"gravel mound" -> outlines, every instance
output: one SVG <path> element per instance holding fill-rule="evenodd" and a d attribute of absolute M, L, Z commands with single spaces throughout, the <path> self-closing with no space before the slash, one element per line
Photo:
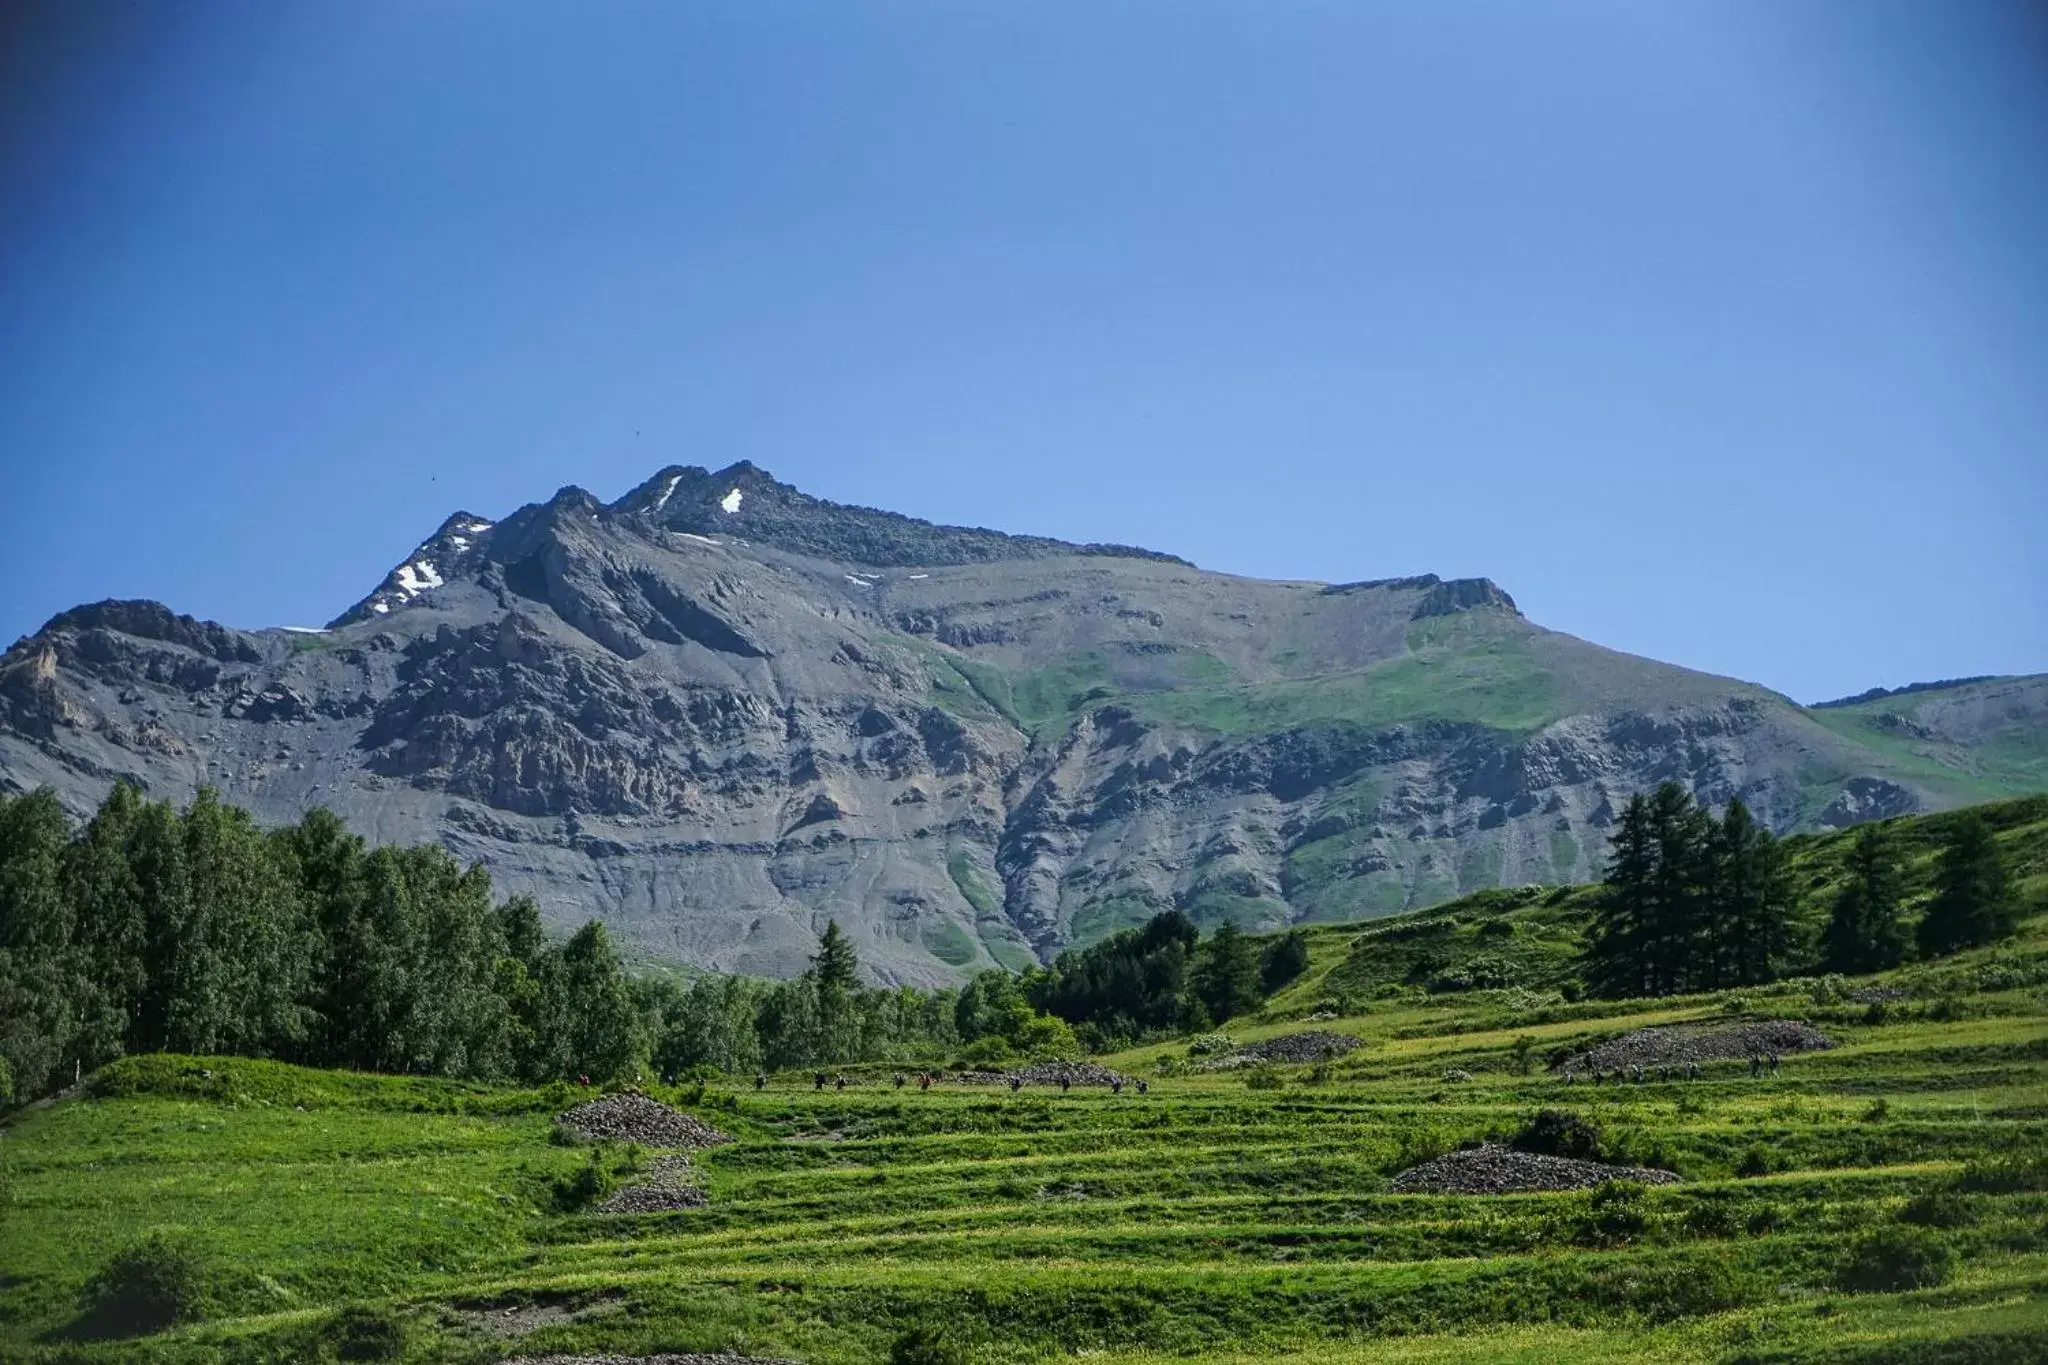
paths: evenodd
<path fill-rule="evenodd" d="M 638 1142 L 646 1146 L 694 1149 L 729 1143 L 731 1137 L 717 1129 L 638 1092 L 628 1091 L 604 1096 L 572 1108 L 557 1116 L 557 1122 L 583 1140 L 611 1139 Z"/>
<path fill-rule="evenodd" d="M 1360 1040 L 1353 1036 L 1318 1030 L 1307 1030 L 1246 1045 L 1226 1056 L 1196 1064 L 1194 1070 L 1224 1070 L 1269 1063 L 1314 1063 L 1342 1054 L 1360 1046 Z"/>
<path fill-rule="evenodd" d="M 1045 1061 L 1031 1064 L 1011 1071 L 1005 1079 L 1012 1075 L 1026 1085 L 1058 1085 L 1064 1078 L 1070 1085 L 1107 1087 L 1125 1079 L 1121 1074 L 1097 1063 L 1087 1062 Z"/>
<path fill-rule="evenodd" d="M 1895 986 L 1868 986 L 1847 991 L 1845 998 L 1851 1002 L 1866 1005 L 1896 1003 L 1904 1001 L 1911 997 L 1910 988 Z"/>
<path fill-rule="evenodd" d="M 659 1158 L 643 1181 L 621 1187 L 595 1208 L 595 1212 L 608 1214 L 665 1212 L 707 1206 L 708 1198 L 694 1180 L 694 1169 L 687 1155 L 673 1154 Z"/>
<path fill-rule="evenodd" d="M 1610 1181 L 1627 1180 L 1648 1184 L 1670 1184 L 1679 1181 L 1673 1173 L 1649 1168 L 1622 1167 L 1584 1160 L 1517 1151 L 1508 1147 L 1492 1144 L 1454 1152 L 1401 1172 L 1389 1182 L 1394 1192 L 1498 1194 L 1538 1191 L 1563 1191 L 1589 1189 Z"/>
<path fill-rule="evenodd" d="M 1804 1022 L 1775 1020 L 1720 1026 L 1681 1025 L 1644 1028 L 1568 1058 L 1564 1065 L 1580 1071 L 1691 1062 L 1702 1063 L 1731 1059 L 1742 1060 L 1757 1054 L 1826 1050 L 1835 1046 L 1834 1041 Z"/>
<path fill-rule="evenodd" d="M 610 1354 L 584 1355 L 551 1354 L 542 1356 L 522 1356 L 505 1360 L 499 1365 L 798 1365 L 786 1360 L 725 1354 L 665 1354 L 649 1356 L 634 1356 Z"/>
<path fill-rule="evenodd" d="M 973 1085 L 1007 1086 L 1013 1077 L 1024 1085 L 1057 1086 L 1064 1078 L 1070 1086 L 1097 1086 L 1108 1087 L 1119 1081 L 1129 1081 L 1119 1073 L 1094 1062 L 1043 1061 L 1005 1072 L 985 1071 L 952 1072 L 946 1079 L 958 1084 Z"/>

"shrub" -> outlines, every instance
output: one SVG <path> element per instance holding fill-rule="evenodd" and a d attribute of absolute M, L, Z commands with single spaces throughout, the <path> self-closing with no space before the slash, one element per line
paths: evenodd
<path fill-rule="evenodd" d="M 965 1352 L 942 1328 L 921 1325 L 912 1328 L 893 1343 L 890 1352 L 890 1365 L 964 1365 Z"/>
<path fill-rule="evenodd" d="M 1545 1107 L 1537 1112 L 1510 1140 L 1510 1145 L 1520 1151 L 1590 1160 L 1601 1160 L 1605 1147 L 1603 1131 L 1596 1122 L 1571 1111 Z"/>
<path fill-rule="evenodd" d="M 352 1307 L 343 1310 L 336 1318 L 330 1330 L 336 1356 L 343 1361 L 381 1362 L 398 1360 L 404 1355 L 406 1336 L 403 1322 L 387 1313 L 370 1308 Z"/>
<path fill-rule="evenodd" d="M 1533 1068 L 1533 1053 L 1537 1040 L 1530 1036 L 1525 1035 L 1517 1038 L 1510 1047 L 1510 1058 L 1515 1074 L 1528 1075 Z"/>
<path fill-rule="evenodd" d="M 1837 1285 L 1848 1292 L 1894 1292 L 1938 1286 L 1947 1280 L 1955 1257 L 1949 1245 L 1933 1234 L 1917 1228 L 1894 1226 L 1876 1229 L 1856 1239 L 1837 1275 Z"/>
<path fill-rule="evenodd" d="M 1776 1205 L 1765 1203 L 1754 1208 L 1746 1221 L 1746 1229 L 1752 1236 L 1764 1236 L 1778 1231 L 1783 1224 L 1783 1213 Z"/>
<path fill-rule="evenodd" d="M 1190 1057 L 1201 1057 L 1224 1054 L 1235 1050 L 1237 1044 L 1227 1033 L 1213 1032 L 1198 1035 L 1190 1039 L 1187 1051 Z"/>
<path fill-rule="evenodd" d="M 1689 1209 L 1683 1221 L 1683 1227 L 1688 1234 L 1699 1237 L 1732 1237 L 1739 1227 L 1738 1210 L 1729 1198 L 1708 1196 Z"/>
<path fill-rule="evenodd" d="M 1283 1088 L 1285 1083 L 1277 1068 L 1269 1066 L 1260 1066 L 1249 1069 L 1244 1076 L 1244 1083 L 1247 1089 L 1258 1091 L 1275 1090 Z"/>
<path fill-rule="evenodd" d="M 563 1212 L 572 1212 L 586 1207 L 610 1195 L 617 1187 L 616 1179 L 599 1152 L 593 1151 L 587 1161 L 571 1176 L 558 1178 L 554 1185 L 555 1201 Z"/>
<path fill-rule="evenodd" d="M 1645 1186 L 1632 1181 L 1610 1181 L 1596 1188 L 1589 1198 L 1587 1216 L 1582 1226 L 1582 1240 L 1607 1245 L 1631 1241 L 1641 1237 L 1649 1225 L 1645 1202 Z"/>
<path fill-rule="evenodd" d="M 1862 1116 L 1862 1120 L 1867 1123 L 1874 1123 L 1884 1121 L 1889 1115 L 1890 1107 L 1886 1098 L 1878 1097 L 1866 1110 Z"/>
<path fill-rule="evenodd" d="M 156 1230 L 117 1253 L 85 1287 L 78 1334 L 91 1337 L 122 1337 L 140 1335 L 204 1318 L 212 1302 L 214 1276 L 202 1252 L 186 1235 Z"/>
<path fill-rule="evenodd" d="M 1915 1196 L 1902 1207 L 1897 1216 L 1900 1222 L 1928 1228 L 1952 1229 L 1969 1225 L 1975 1221 L 1975 1212 L 1964 1198 L 1951 1190 L 1934 1189 Z"/>
<path fill-rule="evenodd" d="M 1735 1173 L 1742 1178 L 1754 1178 L 1768 1174 L 1772 1169 L 1772 1159 L 1769 1150 L 1761 1144 L 1753 1144 L 1744 1151 L 1736 1164 Z"/>
<path fill-rule="evenodd" d="M 1955 1181 L 1956 1187 L 1962 1191 L 1996 1194 L 2048 1191 L 2048 1151 L 2034 1150 L 2008 1153 L 1995 1157 L 1968 1163 Z"/>

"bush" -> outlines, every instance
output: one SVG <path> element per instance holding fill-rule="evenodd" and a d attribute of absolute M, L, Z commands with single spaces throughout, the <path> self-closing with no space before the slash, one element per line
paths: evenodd
<path fill-rule="evenodd" d="M 1249 1069 L 1244 1076 L 1244 1083 L 1247 1089 L 1257 1091 L 1277 1090 L 1284 1087 L 1285 1081 L 1277 1068 L 1270 1066 L 1260 1066 Z"/>
<path fill-rule="evenodd" d="M 1781 1210 L 1775 1205 L 1766 1203 L 1758 1206 L 1750 1213 L 1745 1225 L 1748 1232 L 1753 1236 L 1764 1236 L 1778 1231 L 1783 1224 L 1784 1219 Z"/>
<path fill-rule="evenodd" d="M 2009 1153 L 1996 1157 L 1968 1163 L 1955 1181 L 1957 1189 L 1973 1192 L 1999 1194 L 2048 1191 L 2048 1151 L 2034 1150 Z"/>
<path fill-rule="evenodd" d="M 1773 1168 L 1771 1155 L 1768 1149 L 1761 1144 L 1752 1144 L 1740 1157 L 1735 1167 L 1735 1173 L 1742 1178 L 1754 1178 L 1769 1174 Z"/>
<path fill-rule="evenodd" d="M 155 1332 L 171 1326 L 203 1319 L 212 1305 L 214 1276 L 200 1248 L 183 1234 L 155 1231 L 122 1250 L 85 1287 L 82 1298 L 84 1313 L 76 1334 L 91 1337 L 127 1337 Z"/>
<path fill-rule="evenodd" d="M 892 1345 L 890 1352 L 890 1365 L 964 1365 L 966 1357 L 960 1346 L 941 1328 L 920 1325 L 903 1334 Z"/>
<path fill-rule="evenodd" d="M 1601 1245 L 1611 1245 L 1632 1241 L 1642 1236 L 1649 1224 L 1645 1203 L 1646 1187 L 1633 1181 L 1611 1181 L 1596 1187 L 1589 1199 L 1587 1216 L 1582 1226 L 1582 1240 Z"/>
<path fill-rule="evenodd" d="M 1723 1198 L 1707 1198 L 1693 1206 L 1685 1215 L 1683 1226 L 1687 1234 L 1698 1237 L 1727 1238 L 1734 1235 L 1739 1225 L 1736 1208 L 1730 1200 Z"/>
<path fill-rule="evenodd" d="M 398 1360 L 404 1355 L 406 1335 L 402 1321 L 376 1309 L 353 1307 L 342 1310 L 330 1329 L 336 1356 L 343 1361 L 381 1362 Z"/>
<path fill-rule="evenodd" d="M 1857 1238 L 1837 1276 L 1838 1287 L 1850 1292 L 1894 1292 L 1939 1286 L 1948 1279 L 1955 1256 L 1950 1246 L 1935 1235 L 1917 1228 L 1896 1226 L 1877 1229 Z"/>
<path fill-rule="evenodd" d="M 1937 1189 L 1925 1192 L 1908 1201 L 1897 1214 L 1899 1221 L 1921 1227 L 1947 1229 L 1963 1227 L 1975 1222 L 1975 1212 L 1963 1197 L 1950 1190 Z"/>
<path fill-rule="evenodd" d="M 1589 1160 L 1601 1160 L 1605 1147 L 1603 1131 L 1597 1123 L 1574 1112 L 1547 1107 L 1537 1112 L 1509 1141 L 1515 1149 L 1527 1152 Z"/>
<path fill-rule="evenodd" d="M 1203 1057 L 1228 1053 L 1236 1049 L 1237 1044 L 1228 1034 L 1216 1032 L 1197 1035 L 1189 1040 L 1188 1053 L 1189 1057 Z"/>
<path fill-rule="evenodd" d="M 607 1167 L 600 1152 L 593 1151 L 586 1163 L 570 1176 L 558 1178 L 554 1185 L 555 1200 L 561 1211 L 570 1212 L 582 1209 L 605 1198 L 616 1189 L 617 1183 L 612 1171 Z"/>

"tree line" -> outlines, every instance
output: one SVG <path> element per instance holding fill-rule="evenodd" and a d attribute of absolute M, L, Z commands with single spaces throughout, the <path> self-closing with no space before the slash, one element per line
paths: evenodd
<path fill-rule="evenodd" d="M 1581 964 L 1588 989 L 1610 996 L 1674 994 L 1765 983 L 1800 967 L 1861 974 L 1900 965 L 1909 947 L 1903 924 L 1907 893 L 1904 853 L 1893 833 L 1880 823 L 1863 826 L 1851 847 L 1847 879 L 1833 897 L 1817 944 L 1808 944 L 1802 928 L 1808 917 L 1783 844 L 1756 822 L 1740 800 L 1731 800 L 1718 818 L 1676 783 L 1666 781 L 1654 793 L 1633 795 L 1619 815 Z M 1933 957 L 1996 941 L 2012 932 L 2016 915 L 2007 871 L 1993 832 L 1980 814 L 1965 811 L 1948 818 L 1934 876 L 1934 891 L 1912 937 L 1921 957 Z"/>
<path fill-rule="evenodd" d="M 371 848 L 324 808 L 268 832 L 207 789 L 182 811 L 118 784 L 83 828 L 76 828 L 49 790 L 0 799 L 0 1102 L 47 1093 L 125 1053 L 164 1051 L 268 1057 L 313 1066 L 522 1081 L 789 1068 L 963 1055 L 967 1061 L 1074 1055 L 1086 1045 L 1222 1020 L 1256 1004 L 1270 983 L 1307 962 L 1298 934 L 1262 951 L 1230 925 L 1204 940 L 1177 912 L 1021 976 L 991 970 L 957 991 L 863 986 L 853 945 L 834 922 L 802 975 L 778 982 L 710 974 L 685 982 L 661 973 L 629 974 L 600 922 L 551 943 L 530 898 L 494 899 L 488 874 L 433 845 Z"/>

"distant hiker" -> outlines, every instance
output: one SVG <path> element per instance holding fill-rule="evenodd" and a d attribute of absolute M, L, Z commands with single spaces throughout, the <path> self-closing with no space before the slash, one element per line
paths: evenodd
<path fill-rule="evenodd" d="M 1670 1069 L 1668 1065 L 1661 1065 L 1658 1070 L 1658 1077 L 1659 1083 L 1667 1082 L 1670 1078 Z"/>
<path fill-rule="evenodd" d="M 579 1075 L 578 1079 L 580 1087 L 588 1088 L 591 1083 L 587 1074 Z"/>
<path fill-rule="evenodd" d="M 1008 1079 L 1008 1085 L 1013 1094 L 1020 1090 L 1022 1082 L 1020 1077 L 1013 1074 Z"/>
<path fill-rule="evenodd" d="M 765 1074 L 757 1073 L 753 1079 L 754 1089 L 758 1092 L 764 1089 L 767 1079 Z"/>
<path fill-rule="evenodd" d="M 906 1083 L 906 1076 L 899 1072 L 894 1074 L 893 1079 L 894 1088 L 899 1090 L 903 1088 Z"/>
<path fill-rule="evenodd" d="M 1563 1072 L 1563 1083 L 1569 1086 L 1575 1083 L 1575 1071 L 1568 1065 Z"/>
<path fill-rule="evenodd" d="M 1641 1064 L 1637 1064 L 1634 1069 L 1634 1080 L 1635 1084 L 1640 1085 L 1644 1083 L 1645 1079 L 1645 1069 Z"/>
<path fill-rule="evenodd" d="M 1780 1070 L 1780 1058 L 1778 1053 L 1774 1051 L 1769 1054 L 1768 1062 L 1770 1074 L 1774 1076 L 1778 1075 Z"/>
<path fill-rule="evenodd" d="M 1061 1075 L 1059 1082 L 1060 1089 L 1063 1094 L 1068 1092 L 1070 1085 L 1070 1079 L 1065 1075 Z"/>
<path fill-rule="evenodd" d="M 1750 1078 L 1757 1078 L 1761 1073 L 1761 1060 L 1758 1055 L 1751 1053 L 1748 1059 Z"/>
<path fill-rule="evenodd" d="M 846 1078 L 842 1075 L 835 1078 L 836 1091 L 843 1092 L 846 1087 Z"/>
<path fill-rule="evenodd" d="M 1592 1080 L 1592 1084 L 1597 1088 L 1603 1085 L 1604 1079 L 1603 1073 L 1600 1068 L 1596 1067 L 1591 1071 Z"/>
<path fill-rule="evenodd" d="M 827 1081 L 827 1075 L 821 1072 L 814 1075 L 814 1091 L 822 1091 Z"/>
<path fill-rule="evenodd" d="M 1122 1078 L 1114 1078 L 1111 1083 L 1113 1094 L 1120 1095 L 1124 1086 L 1124 1082 Z"/>
<path fill-rule="evenodd" d="M 932 1076 L 928 1073 L 920 1073 L 919 1082 L 921 1091 L 929 1091 L 932 1083 Z"/>
<path fill-rule="evenodd" d="M 1140 1095 L 1145 1095 L 1149 1093 L 1149 1086 L 1147 1080 L 1140 1078 L 1137 1082 L 1137 1090 Z"/>

